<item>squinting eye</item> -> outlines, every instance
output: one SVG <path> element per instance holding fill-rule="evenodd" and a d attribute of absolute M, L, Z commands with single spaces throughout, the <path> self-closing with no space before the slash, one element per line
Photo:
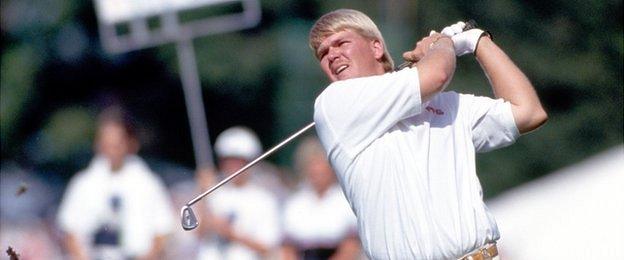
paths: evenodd
<path fill-rule="evenodd" d="M 322 58 L 326 56 L 327 55 L 327 51 L 323 52 L 322 52 L 320 56 Z"/>

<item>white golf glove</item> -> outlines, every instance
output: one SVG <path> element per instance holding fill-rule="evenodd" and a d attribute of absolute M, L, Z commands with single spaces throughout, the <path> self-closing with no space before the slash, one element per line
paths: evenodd
<path fill-rule="evenodd" d="M 476 49 L 478 43 L 480 39 L 483 35 L 489 35 L 488 33 L 482 30 L 477 28 L 464 31 L 463 30 L 466 24 L 460 21 L 452 25 L 446 27 L 442 30 L 441 34 L 451 37 L 454 43 L 455 52 L 457 56 L 461 56 L 470 53 L 474 53 Z"/>
<path fill-rule="evenodd" d="M 462 32 L 463 32 L 464 28 L 466 24 L 464 22 L 460 21 L 452 25 L 445 27 L 440 33 L 446 36 L 451 37 Z"/>

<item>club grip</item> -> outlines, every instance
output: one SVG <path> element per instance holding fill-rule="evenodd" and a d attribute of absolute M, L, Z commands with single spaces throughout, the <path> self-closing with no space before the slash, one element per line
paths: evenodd
<path fill-rule="evenodd" d="M 469 20 L 465 23 L 465 25 L 463 31 L 466 31 L 477 28 L 478 26 L 475 20 L 471 19 Z"/>
<path fill-rule="evenodd" d="M 465 24 L 463 31 L 466 31 L 477 28 L 478 27 L 476 21 L 472 19 L 469 19 Z M 415 63 L 411 61 L 405 61 L 397 67 L 396 66 L 395 71 L 398 71 L 403 69 L 407 67 L 410 67 Z"/>

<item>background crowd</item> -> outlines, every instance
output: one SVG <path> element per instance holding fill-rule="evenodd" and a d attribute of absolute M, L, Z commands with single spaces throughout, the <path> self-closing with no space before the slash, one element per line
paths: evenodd
<path fill-rule="evenodd" d="M 453 1 L 330 1 L 262 0 L 262 22 L 253 29 L 198 38 L 194 41 L 210 135 L 215 151 L 216 167 L 196 169 L 175 52 L 172 44 L 120 54 L 109 54 L 101 47 L 93 1 L 63 0 L 8 0 L 0 2 L 0 143 L 0 245 L 3 252 L 10 246 L 27 259 L 54 259 L 75 251 L 80 256 L 83 233 L 93 233 L 87 245 L 99 244 L 101 254 L 119 254 L 111 245 L 122 245 L 134 257 L 148 257 L 154 253 L 180 259 L 213 254 L 277 254 L 286 258 L 297 251 L 317 248 L 330 240 L 340 255 L 352 255 L 358 250 L 346 214 L 330 209 L 339 202 L 334 181 L 325 175 L 329 168 L 318 157 L 314 142 L 304 137 L 268 159 L 218 194 L 225 200 L 206 199 L 200 229 L 189 233 L 180 230 L 178 208 L 206 187 L 311 120 L 313 99 L 328 84 L 307 46 L 307 34 L 315 19 L 325 12 L 343 7 L 361 10 L 377 21 L 395 61 L 401 61 L 399 55 L 431 30 L 459 20 L 472 18 L 494 35 L 495 42 L 504 47 L 532 81 L 549 114 L 550 122 L 539 131 L 523 138 L 515 145 L 476 159 L 486 199 L 623 144 L 624 41 L 622 1 Z M 475 62 L 458 60 L 458 69 L 449 89 L 489 96 L 486 80 Z M 220 150 L 217 136 L 241 124 L 232 131 L 256 137 L 256 144 L 243 151 Z M 128 236 L 143 237 L 126 245 L 113 233 L 128 232 L 118 220 L 134 202 L 142 206 L 130 208 L 136 211 L 134 228 L 152 223 Z M 140 168 L 141 176 L 126 176 L 107 173 L 105 154 L 119 154 L 120 139 L 126 141 L 123 159 L 116 158 L 120 174 L 126 167 Z M 99 116 L 114 104 L 123 104 L 134 125 L 104 128 L 104 122 L 121 120 Z M 245 211 L 254 211 L 261 206 L 260 214 L 277 216 L 261 226 L 274 229 L 258 235 L 259 219 L 248 220 Z M 240 201 L 225 201 L 229 194 L 257 194 L 252 200 L 262 200 L 249 209 Z M 79 188 L 79 173 L 93 172 L 95 185 Z M 163 211 L 162 219 L 146 219 L 144 214 Z M 126 184 L 141 192 L 126 198 Z M 78 195 L 81 189 L 97 192 L 93 198 Z M 149 179 L 150 185 L 137 185 L 133 178 Z M 335 226 L 319 227 L 331 215 Z M 308 218 L 308 226 L 291 220 Z M 309 254 L 328 255 L 322 249 Z M 624 160 L 620 152 L 615 160 Z"/>
<path fill-rule="evenodd" d="M 264 258 L 285 259 L 357 259 L 361 257 L 355 218 L 338 185 L 318 139 L 311 135 L 301 141 L 294 156 L 298 179 L 286 180 L 284 171 L 266 162 L 238 177 L 205 200 L 197 209 L 201 225 L 196 231 L 183 231 L 179 225 L 177 207 L 191 198 L 192 194 L 207 189 L 244 166 L 262 153 L 263 147 L 255 133 L 247 127 L 237 126 L 227 129 L 216 138 L 215 149 L 218 167 L 203 167 L 197 170 L 194 178 L 181 178 L 166 183 L 138 154 L 140 145 L 133 119 L 122 107 L 114 106 L 106 109 L 98 116 L 93 158 L 86 168 L 75 174 L 69 182 L 59 202 L 48 204 L 31 204 L 29 213 L 19 208 L 20 197 L 3 203 L 3 211 L 21 213 L 3 220 L 2 237 L 16 248 L 28 250 L 19 252 L 26 259 L 181 259 L 260 259 Z M 39 193 L 39 189 L 30 191 L 25 187 L 21 194 L 14 195 L 40 200 L 49 195 Z M 34 226 L 26 217 L 38 220 Z M 10 185 L 2 190 L 12 190 Z M 14 185 L 8 179 L 5 184 Z"/>

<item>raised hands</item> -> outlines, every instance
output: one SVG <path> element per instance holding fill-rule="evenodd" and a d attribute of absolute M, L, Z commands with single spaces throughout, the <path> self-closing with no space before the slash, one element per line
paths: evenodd
<path fill-rule="evenodd" d="M 415 47 L 413 50 L 409 51 L 403 53 L 403 57 L 406 61 L 414 63 L 422 59 L 429 51 L 438 40 L 443 37 L 451 37 L 447 36 L 441 34 L 434 31 L 431 31 L 430 35 L 424 38 L 417 42 Z"/>
<path fill-rule="evenodd" d="M 456 55 L 460 56 L 471 53 L 475 53 L 478 43 L 482 36 L 486 36 L 491 37 L 489 33 L 481 29 L 477 28 L 467 28 L 467 23 L 460 21 L 456 23 L 446 27 L 441 31 L 441 34 L 452 38 L 454 45 Z"/>

